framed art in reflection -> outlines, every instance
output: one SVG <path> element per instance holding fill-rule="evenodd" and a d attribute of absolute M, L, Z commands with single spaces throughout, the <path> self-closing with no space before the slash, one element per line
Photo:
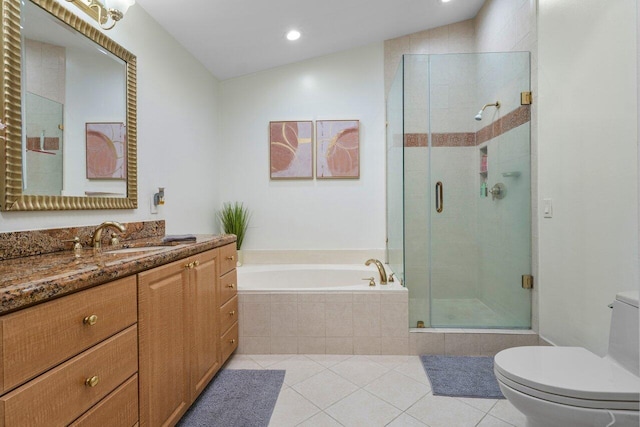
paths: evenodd
<path fill-rule="evenodd" d="M 126 179 L 127 170 L 126 159 L 126 128 L 124 123 L 115 122 L 113 123 L 86 123 L 86 174 L 88 179 L 109 179 L 122 180 Z"/>

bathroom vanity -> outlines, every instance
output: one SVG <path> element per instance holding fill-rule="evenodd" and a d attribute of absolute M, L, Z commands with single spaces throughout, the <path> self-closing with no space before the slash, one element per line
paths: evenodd
<path fill-rule="evenodd" d="M 95 250 L 67 251 L 2 261 L 0 267 L 3 279 L 0 289 L 0 426 L 45 425 L 67 425 L 154 426 L 175 424 L 206 386 L 238 345 L 238 315 L 236 291 L 236 253 L 234 236 L 198 236 L 197 242 L 172 246 L 159 246 L 160 239 L 140 241 L 141 246 L 118 250 Z"/>

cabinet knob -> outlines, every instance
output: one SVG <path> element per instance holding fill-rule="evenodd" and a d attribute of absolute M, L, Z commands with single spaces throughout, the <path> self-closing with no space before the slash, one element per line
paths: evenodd
<path fill-rule="evenodd" d="M 234 288 L 235 284 L 231 283 L 232 284 L 228 284 L 227 287 L 228 288 Z"/>
<path fill-rule="evenodd" d="M 197 260 L 196 259 L 193 263 L 194 266 L 196 267 L 200 265 L 199 261 Z"/>
<path fill-rule="evenodd" d="M 236 312 L 234 311 L 236 310 L 233 310 L 229 312 L 230 317 L 231 316 L 234 316 Z"/>
<path fill-rule="evenodd" d="M 95 325 L 97 323 L 98 317 L 98 316 L 94 314 L 89 316 L 88 316 L 83 319 L 83 323 L 86 325 L 91 326 Z"/>
<path fill-rule="evenodd" d="M 236 340 L 235 339 L 231 339 L 230 341 L 229 339 L 230 344 L 235 344 Z"/>
<path fill-rule="evenodd" d="M 93 376 L 91 377 L 86 379 L 85 381 L 85 385 L 89 387 L 94 387 L 99 383 L 99 379 L 98 376 Z"/>
<path fill-rule="evenodd" d="M 233 256 L 226 256 L 225 259 L 227 260 L 232 261 L 236 258 Z"/>
<path fill-rule="evenodd" d="M 192 262 L 189 263 L 184 265 L 184 268 L 190 269 L 194 267 L 194 263 Z"/>

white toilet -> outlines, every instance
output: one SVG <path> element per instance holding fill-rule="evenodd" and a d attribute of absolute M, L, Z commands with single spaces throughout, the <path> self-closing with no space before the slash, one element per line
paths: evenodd
<path fill-rule="evenodd" d="M 640 395 L 640 366 L 638 290 L 619 293 L 614 301 L 610 332 L 608 354 L 602 358 L 583 348 L 575 347 L 516 347 L 501 351 L 495 357 L 494 371 L 502 393 L 514 406 L 526 416 L 528 427 L 636 427 L 640 425 L 639 405 Z"/>

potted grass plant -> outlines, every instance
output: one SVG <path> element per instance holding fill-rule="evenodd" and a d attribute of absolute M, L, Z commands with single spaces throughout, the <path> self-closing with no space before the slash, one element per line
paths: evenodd
<path fill-rule="evenodd" d="M 233 203 L 224 203 L 222 209 L 217 213 L 222 226 L 223 232 L 227 234 L 233 234 L 237 236 L 236 246 L 238 253 L 238 259 L 237 264 L 238 266 L 242 265 L 243 256 L 242 254 L 241 247 L 248 227 L 250 216 L 248 209 L 244 207 L 242 203 L 235 202 Z"/>

